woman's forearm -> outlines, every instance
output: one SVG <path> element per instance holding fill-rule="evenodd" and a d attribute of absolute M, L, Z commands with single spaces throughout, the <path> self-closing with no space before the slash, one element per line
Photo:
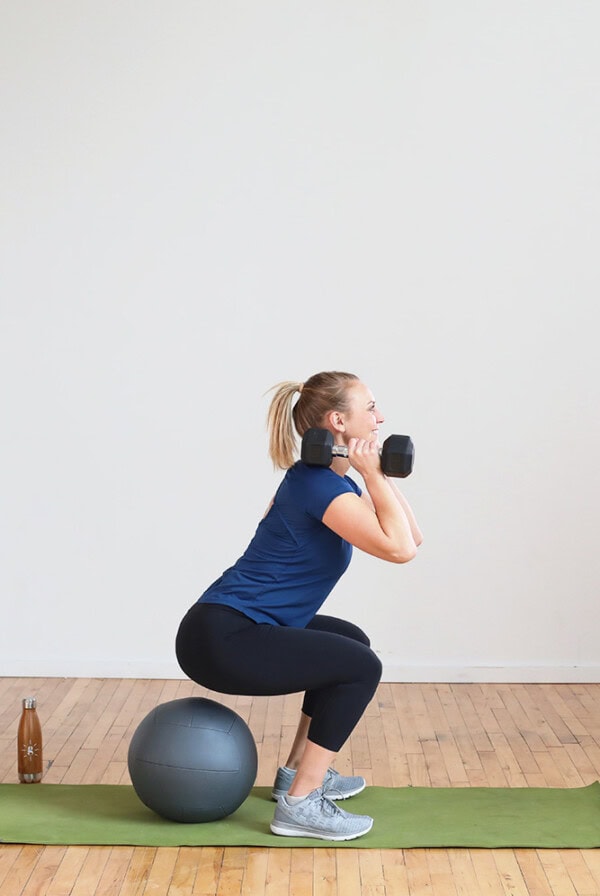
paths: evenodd
<path fill-rule="evenodd" d="M 423 542 L 423 536 L 411 507 L 405 497 L 400 491 L 393 481 L 388 478 L 388 482 L 394 495 L 402 507 L 408 520 L 414 541 L 417 547 Z"/>
<path fill-rule="evenodd" d="M 412 529 L 411 519 L 404 506 L 403 502 L 399 501 L 395 490 L 387 478 L 379 472 L 363 478 L 381 528 L 387 537 L 397 548 L 399 556 L 403 559 L 412 559 L 416 552 L 417 544 Z"/>

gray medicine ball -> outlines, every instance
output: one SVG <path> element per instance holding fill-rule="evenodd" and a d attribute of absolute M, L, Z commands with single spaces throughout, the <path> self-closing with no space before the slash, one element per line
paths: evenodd
<path fill-rule="evenodd" d="M 128 752 L 128 769 L 135 791 L 143 803 L 162 817 L 179 822 L 204 822 L 217 820 L 233 813 L 248 796 L 256 778 L 257 768 L 257 754 L 255 742 L 246 723 L 231 709 L 207 698 L 191 697 L 171 701 L 155 707 L 141 722 L 133 735 Z"/>

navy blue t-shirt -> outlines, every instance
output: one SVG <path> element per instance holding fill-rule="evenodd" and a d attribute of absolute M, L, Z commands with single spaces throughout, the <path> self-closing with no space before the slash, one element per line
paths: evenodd
<path fill-rule="evenodd" d="M 341 477 L 330 469 L 310 467 L 299 461 L 287 471 L 268 513 L 260 523 L 250 544 L 241 558 L 207 589 L 199 601 L 226 605 L 241 611 L 256 622 L 299 627 L 305 627 L 317 612 L 350 562 L 353 546 L 322 523 L 322 517 L 332 500 L 344 493 L 362 494 L 359 487 L 349 476 Z"/>

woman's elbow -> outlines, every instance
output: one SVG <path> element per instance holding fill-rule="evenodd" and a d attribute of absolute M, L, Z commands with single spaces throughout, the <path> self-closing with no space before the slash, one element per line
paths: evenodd
<path fill-rule="evenodd" d="M 406 545 L 393 550 L 388 558 L 389 561 L 398 564 L 403 564 L 409 562 L 415 558 L 417 554 L 417 546 L 415 542 L 411 545 Z"/>

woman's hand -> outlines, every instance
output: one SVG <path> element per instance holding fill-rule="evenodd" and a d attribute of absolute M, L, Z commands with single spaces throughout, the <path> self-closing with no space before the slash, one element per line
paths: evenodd
<path fill-rule="evenodd" d="M 350 464 L 365 480 L 374 474 L 378 473 L 382 475 L 380 455 L 380 446 L 378 440 L 368 441 L 363 439 L 351 438 L 348 444 L 348 460 Z"/>

